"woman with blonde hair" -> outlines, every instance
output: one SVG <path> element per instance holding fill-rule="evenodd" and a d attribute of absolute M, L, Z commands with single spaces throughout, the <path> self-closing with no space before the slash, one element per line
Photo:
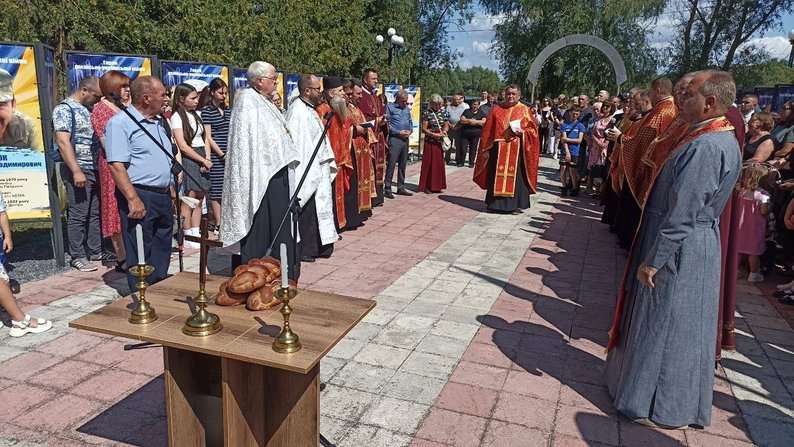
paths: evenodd
<path fill-rule="evenodd" d="M 449 129 L 449 116 L 443 105 L 444 100 L 437 93 L 430 96 L 429 106 L 421 121 L 421 129 L 425 137 L 418 190 L 427 193 L 438 193 L 446 188 L 445 168 L 444 151 L 442 147 L 442 142 L 447 136 Z"/>

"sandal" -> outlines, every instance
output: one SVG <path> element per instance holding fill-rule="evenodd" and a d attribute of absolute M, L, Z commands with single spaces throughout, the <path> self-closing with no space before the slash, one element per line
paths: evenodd
<path fill-rule="evenodd" d="M 31 315 L 25 315 L 25 319 L 22 321 L 12 321 L 12 326 L 8 334 L 12 337 L 21 337 L 29 333 L 42 333 L 52 328 L 52 322 L 48 320 L 37 318 L 35 320 L 37 325 L 34 327 L 30 325 L 31 319 Z"/>

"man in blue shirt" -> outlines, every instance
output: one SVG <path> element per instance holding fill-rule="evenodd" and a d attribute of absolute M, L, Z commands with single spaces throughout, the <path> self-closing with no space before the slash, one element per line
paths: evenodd
<path fill-rule="evenodd" d="M 118 202 L 128 266 L 139 264 L 135 227 L 140 224 L 143 231 L 145 261 L 154 267 L 155 271 L 148 279 L 151 284 L 167 277 L 170 260 L 173 218 L 171 197 L 174 192 L 170 159 L 138 125 L 143 126 L 164 148 L 170 148 L 170 138 L 158 117 L 167 97 L 163 84 L 155 78 L 148 76 L 135 78 L 131 85 L 132 105 L 128 109 L 137 123 L 125 113 L 116 114 L 108 123 L 105 130 L 107 160 L 117 188 L 116 194 Z M 128 281 L 131 289 L 135 290 L 136 278 L 129 274 Z"/>
<path fill-rule="evenodd" d="M 562 189 L 562 196 L 570 195 L 574 196 L 578 195 L 579 189 L 579 174 L 577 170 L 577 166 L 580 155 L 580 146 L 582 142 L 585 130 L 584 125 L 578 120 L 581 110 L 576 106 L 567 111 L 563 122 L 560 127 L 562 148 L 560 160 Z"/>
<path fill-rule="evenodd" d="M 408 95 L 406 91 L 402 90 L 396 95 L 395 102 L 387 104 L 386 113 L 388 119 L 389 137 L 389 155 L 386 172 L 384 195 L 387 198 L 394 199 L 391 189 L 392 181 L 395 165 L 399 165 L 398 169 L 397 192 L 398 195 L 409 196 L 413 195 L 406 190 L 404 185 L 408 151 L 408 142 L 413 128 L 413 124 L 411 114 L 411 110 L 408 106 Z"/>

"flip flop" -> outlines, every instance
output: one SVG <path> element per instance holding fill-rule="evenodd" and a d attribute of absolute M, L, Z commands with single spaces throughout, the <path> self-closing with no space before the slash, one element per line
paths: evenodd
<path fill-rule="evenodd" d="M 52 328 L 52 322 L 48 320 L 37 318 L 36 319 L 37 326 L 34 327 L 30 325 L 32 319 L 30 315 L 25 315 L 25 319 L 22 321 L 12 321 L 12 325 L 9 334 L 12 337 L 21 337 L 29 333 L 42 333 Z"/>

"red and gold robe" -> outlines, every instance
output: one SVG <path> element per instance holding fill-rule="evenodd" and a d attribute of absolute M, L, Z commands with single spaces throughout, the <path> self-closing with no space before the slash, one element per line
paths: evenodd
<path fill-rule="evenodd" d="M 335 156 L 335 160 L 337 167 L 337 173 L 335 181 L 334 200 L 337 218 L 337 222 L 340 229 L 345 227 L 347 223 L 345 211 L 345 193 L 350 190 L 350 179 L 353 169 L 351 154 L 350 150 L 352 143 L 352 123 L 350 117 L 344 120 L 335 113 L 329 127 L 327 136 Z M 325 115 L 332 110 L 326 102 L 316 107 L 316 111 L 326 125 Z"/>
<path fill-rule="evenodd" d="M 525 171 L 520 174 L 526 177 L 532 193 L 537 193 L 537 179 L 540 150 L 539 135 L 536 123 L 530 109 L 522 103 L 518 103 L 512 106 L 507 107 L 499 105 L 492 108 L 487 118 L 481 134 L 474 172 L 473 181 L 483 189 L 488 190 L 488 164 L 490 157 L 497 157 L 496 170 L 494 178 L 493 192 L 495 197 L 513 197 L 518 173 L 519 159 L 519 151 L 523 150 Z M 520 120 L 522 133 L 516 137 L 510 130 L 510 122 Z"/>
<path fill-rule="evenodd" d="M 358 183 L 358 195 L 357 199 L 358 209 L 359 213 L 371 210 L 372 206 L 372 197 L 376 195 L 374 180 L 374 175 L 371 150 L 371 146 L 377 143 L 377 138 L 371 128 L 365 128 L 365 135 L 356 135 L 353 139 L 353 149 L 355 152 Z M 351 118 L 353 125 L 361 125 L 367 121 L 360 109 L 352 104 L 348 104 L 348 108 Z"/>
<path fill-rule="evenodd" d="M 368 91 L 365 87 L 363 93 L 356 105 L 363 114 L 367 121 L 371 121 L 375 120 L 375 126 L 374 131 L 377 142 L 371 145 L 372 155 L 375 161 L 375 182 L 377 187 L 384 186 L 386 162 L 388 126 L 385 116 L 385 109 L 381 97 Z"/>
<path fill-rule="evenodd" d="M 678 143 L 684 136 L 688 130 L 689 124 L 682 119 L 678 118 L 663 132 L 659 134 L 642 157 L 638 166 L 639 175 L 648 177 L 649 181 L 645 182 L 638 182 L 636 187 L 637 201 L 641 209 L 644 208 L 651 191 L 650 187 L 655 181 L 664 164 L 672 154 Z"/>
<path fill-rule="evenodd" d="M 625 178 L 625 174 L 621 163 L 622 145 L 621 138 L 614 145 L 612 153 L 610 157 L 610 170 L 609 175 L 611 182 L 612 189 L 616 194 L 621 192 Z M 630 117 L 625 117 L 620 123 L 618 127 L 622 135 L 634 135 L 639 129 L 641 119 L 632 120 Z"/>
<path fill-rule="evenodd" d="M 638 122 L 638 126 L 632 126 L 632 130 L 636 130 L 621 137 L 621 148 L 620 161 L 627 184 L 635 200 L 639 203 L 640 192 L 649 191 L 652 180 L 647 171 L 641 168 L 641 161 L 654 140 L 665 131 L 676 118 L 678 113 L 672 97 L 668 97 L 658 101 L 650 112 Z"/>

